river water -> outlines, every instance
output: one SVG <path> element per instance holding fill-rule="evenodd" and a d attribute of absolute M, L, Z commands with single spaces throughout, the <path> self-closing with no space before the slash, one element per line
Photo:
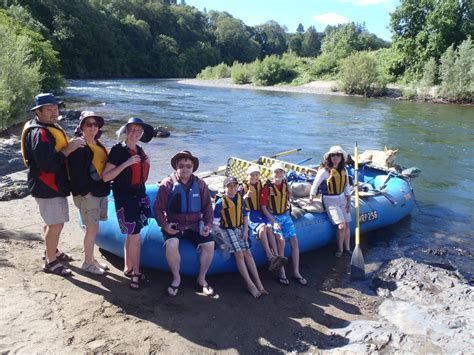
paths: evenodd
<path fill-rule="evenodd" d="M 66 91 L 65 100 L 69 108 L 92 109 L 106 118 L 106 128 L 103 140 L 110 146 L 116 139 L 114 133 L 129 117 L 136 116 L 155 126 L 166 126 L 171 132 L 171 137 L 153 140 L 144 146 L 152 161 L 152 170 L 149 182 L 157 181 L 170 173 L 169 159 L 178 151 L 187 149 L 200 158 L 200 171 L 214 170 L 217 166 L 224 165 L 229 155 L 249 159 L 301 147 L 301 152 L 285 157 L 292 162 L 312 158 L 308 163 L 319 164 L 323 154 L 331 145 L 338 144 L 352 153 L 356 140 L 360 150 L 391 148 L 400 149 L 395 162 L 404 167 L 416 166 L 422 170 L 421 176 L 415 180 L 414 185 L 419 208 L 414 210 L 411 216 L 395 226 L 379 231 L 368 237 L 363 247 L 368 259 L 378 260 L 386 248 L 449 267 L 456 268 L 471 280 L 474 275 L 474 235 L 473 231 L 474 203 L 474 166 L 472 156 L 474 152 L 474 107 L 409 102 L 386 99 L 369 99 L 363 98 L 203 87 L 183 85 L 174 80 L 78 80 L 70 81 Z"/>

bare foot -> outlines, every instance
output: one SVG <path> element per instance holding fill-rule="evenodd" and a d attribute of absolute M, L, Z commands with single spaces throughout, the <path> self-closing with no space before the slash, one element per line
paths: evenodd
<path fill-rule="evenodd" d="M 261 296 L 262 294 L 253 283 L 252 284 L 248 284 L 247 287 L 249 291 L 255 299 Z"/>

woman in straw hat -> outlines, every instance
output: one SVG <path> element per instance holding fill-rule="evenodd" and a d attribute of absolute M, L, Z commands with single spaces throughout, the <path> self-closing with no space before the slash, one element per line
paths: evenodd
<path fill-rule="evenodd" d="M 310 195 L 310 205 L 312 203 L 315 196 L 319 191 L 323 196 L 323 202 L 329 218 L 333 224 L 337 226 L 337 246 L 336 257 L 341 257 L 344 251 L 351 255 L 350 246 L 350 236 L 349 223 L 351 220 L 351 196 L 347 171 L 345 167 L 347 160 L 347 154 L 340 146 L 336 145 L 331 147 L 324 155 L 324 161 L 316 176 L 311 188 Z"/>

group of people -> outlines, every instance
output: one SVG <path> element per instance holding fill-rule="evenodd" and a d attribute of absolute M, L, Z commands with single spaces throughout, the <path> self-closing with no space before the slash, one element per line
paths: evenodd
<path fill-rule="evenodd" d="M 99 140 L 105 119 L 91 111 L 83 111 L 74 136 L 71 140 L 57 122 L 60 103 L 53 94 L 46 93 L 35 96 L 34 118 L 24 125 L 21 142 L 23 159 L 28 168 L 28 187 L 38 205 L 40 214 L 44 222 L 43 235 L 45 243 L 44 272 L 65 276 L 71 275 L 71 271 L 64 263 L 72 260 L 71 256 L 58 250 L 59 237 L 65 222 L 69 220 L 67 196 L 72 192 L 74 203 L 80 211 L 82 223 L 85 227 L 83 272 L 103 275 L 109 267 L 94 258 L 94 245 L 100 222 L 107 219 L 107 197 L 112 189 L 120 232 L 127 235 L 124 245 L 124 275 L 130 278 L 130 287 L 137 290 L 145 277 L 140 271 L 141 229 L 148 224 L 152 208 L 145 187 L 150 168 L 150 159 L 138 142 L 149 142 L 153 136 L 153 127 L 134 116 L 116 132 L 123 139 L 108 151 Z M 197 283 L 205 295 L 212 296 L 216 294 L 205 278 L 212 261 L 217 240 L 223 240 L 235 257 L 238 269 L 250 293 L 256 298 L 268 293 L 262 283 L 250 250 L 249 232 L 253 231 L 265 250 L 269 265 L 269 270 L 278 274 L 278 280 L 283 286 L 290 283 L 285 270 L 288 259 L 283 255 L 287 241 L 291 246 L 292 278 L 305 287 L 308 282 L 299 271 L 299 247 L 294 225 L 288 210 L 288 202 L 291 197 L 291 189 L 285 178 L 286 174 L 284 166 L 277 162 L 271 167 L 272 178 L 262 184 L 258 165 L 251 165 L 247 171 L 247 179 L 241 183 L 231 175 L 224 180 L 224 194 L 217 197 L 214 209 L 208 187 L 204 181 L 194 174 L 199 166 L 199 159 L 187 151 L 181 151 L 171 158 L 172 173 L 161 182 L 153 209 L 155 218 L 162 231 L 166 249 L 166 258 L 173 278 L 166 291 L 171 296 L 177 296 L 181 284 L 179 243 L 186 238 L 194 244 L 199 255 L 200 264 Z M 311 189 L 310 202 L 319 190 L 331 221 L 338 226 L 338 250 L 335 256 L 341 256 L 343 251 L 349 251 L 350 194 L 345 164 L 348 155 L 336 145 L 325 156 L 324 169 L 320 169 Z"/>

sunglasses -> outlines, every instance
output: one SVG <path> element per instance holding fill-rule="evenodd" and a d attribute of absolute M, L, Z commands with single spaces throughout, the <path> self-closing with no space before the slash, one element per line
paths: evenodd
<path fill-rule="evenodd" d="M 331 156 L 337 156 L 342 157 L 342 154 L 340 153 L 333 153 L 335 154 L 331 154 Z"/>
<path fill-rule="evenodd" d="M 193 168 L 193 164 L 178 164 L 177 167 L 177 169 L 183 169 L 188 168 L 186 169 L 191 169 Z"/>
<path fill-rule="evenodd" d="M 86 127 L 99 127 L 98 123 L 96 122 L 88 122 L 83 125 Z"/>

